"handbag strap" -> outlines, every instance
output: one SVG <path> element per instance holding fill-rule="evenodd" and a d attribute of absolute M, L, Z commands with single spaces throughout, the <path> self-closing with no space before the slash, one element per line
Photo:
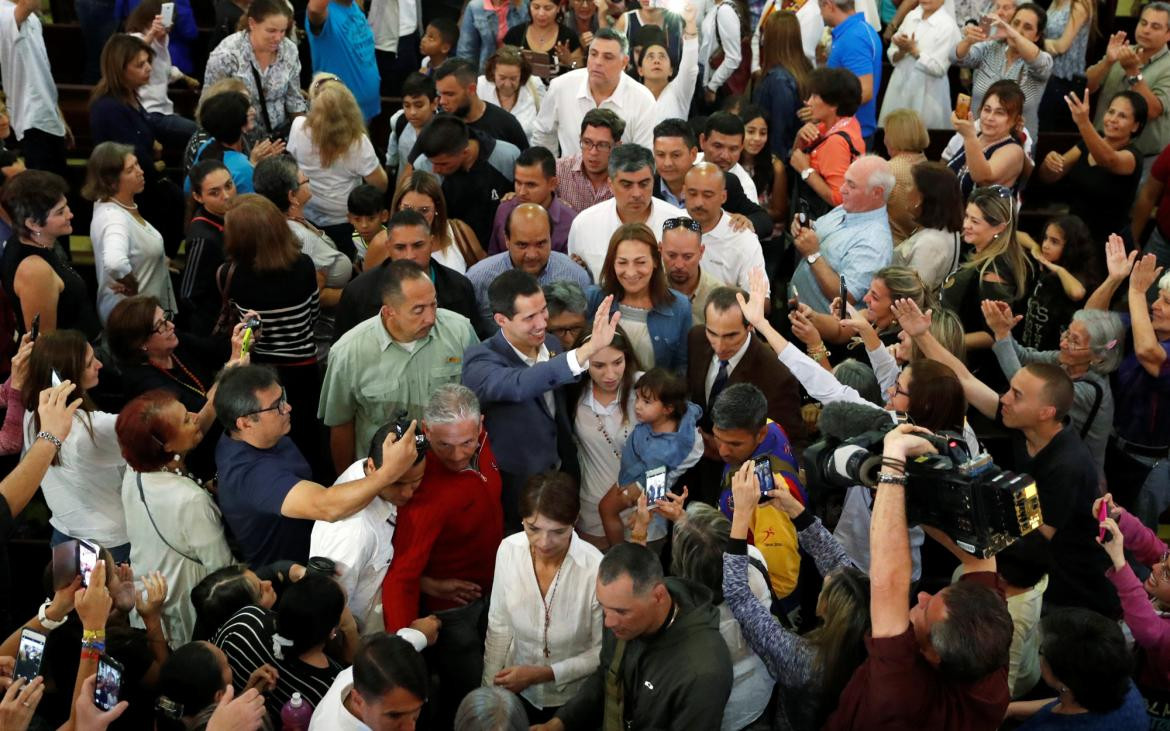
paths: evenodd
<path fill-rule="evenodd" d="M 206 217 L 202 216 L 196 216 L 191 219 L 191 222 L 202 221 L 214 227 L 221 232 L 224 230 L 224 225 Z"/>
<path fill-rule="evenodd" d="M 1083 382 L 1088 383 L 1094 390 L 1095 394 L 1093 404 L 1085 421 L 1080 431 L 1080 436 L 1083 441 L 1086 437 L 1097 415 L 1103 399 L 1103 389 L 1100 384 L 1092 380 L 1084 379 Z"/>
<path fill-rule="evenodd" d="M 189 560 L 201 566 L 204 564 L 199 558 L 190 556 L 176 548 L 167 540 L 158 527 L 155 521 L 145 498 L 144 489 L 142 481 L 141 473 L 136 472 L 137 487 L 140 499 L 145 509 L 151 524 L 158 536 L 168 548 Z"/>
<path fill-rule="evenodd" d="M 221 309 L 226 308 L 229 303 L 229 295 L 230 287 L 234 274 L 237 265 L 233 262 L 228 265 L 226 281 L 220 286 L 220 274 L 222 273 L 224 265 L 220 265 L 216 273 L 216 282 L 221 295 Z"/>
<path fill-rule="evenodd" d="M 249 66 L 256 86 L 260 104 L 260 109 L 266 129 L 269 133 L 273 133 L 273 126 L 270 119 L 262 80 L 259 72 L 255 65 L 249 62 Z"/>

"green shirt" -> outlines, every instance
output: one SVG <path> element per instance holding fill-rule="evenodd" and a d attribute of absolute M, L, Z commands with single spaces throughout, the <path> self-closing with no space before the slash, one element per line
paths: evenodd
<path fill-rule="evenodd" d="M 1157 155 L 1170 141 L 1170 77 L 1170 52 L 1165 48 L 1152 58 L 1140 71 L 1144 81 L 1163 106 L 1163 113 L 1156 118 L 1151 118 L 1133 144 L 1143 156 Z M 1120 63 L 1114 63 L 1102 84 L 1097 104 L 1097 112 L 1094 123 L 1096 130 L 1102 130 L 1104 115 L 1109 105 L 1109 101 L 1116 93 L 1133 88 L 1124 80 L 1127 75 Z"/>
<path fill-rule="evenodd" d="M 378 314 L 361 322 L 341 337 L 331 348 L 317 415 L 329 427 L 354 422 L 355 455 L 367 456 L 371 438 L 381 426 L 391 421 L 400 410 L 407 410 L 408 418 L 421 420 L 424 407 L 434 389 L 442 384 L 460 382 L 464 350 L 479 342 L 468 319 L 454 312 L 440 308 L 436 314 L 436 322 L 426 337 L 415 342 L 412 351 L 392 339 Z"/>

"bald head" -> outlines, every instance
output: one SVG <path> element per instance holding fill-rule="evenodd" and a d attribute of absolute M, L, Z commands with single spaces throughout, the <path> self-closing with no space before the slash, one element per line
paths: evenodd
<path fill-rule="evenodd" d="M 523 203 L 512 210 L 505 223 L 505 235 L 508 251 L 514 267 L 525 271 L 537 277 L 543 272 L 551 253 L 551 225 L 549 215 L 546 209 L 535 203 Z"/>
<path fill-rule="evenodd" d="M 895 185 L 895 178 L 889 162 L 875 155 L 863 155 L 854 161 L 847 170 L 844 183 L 841 188 L 842 206 L 847 212 L 856 213 L 875 210 L 885 205 Z"/>
<path fill-rule="evenodd" d="M 686 175 L 684 181 L 684 194 L 688 212 L 702 227 L 704 232 L 708 232 L 717 225 L 723 214 L 722 208 L 727 199 L 725 174 L 716 164 L 703 162 L 693 166 Z"/>

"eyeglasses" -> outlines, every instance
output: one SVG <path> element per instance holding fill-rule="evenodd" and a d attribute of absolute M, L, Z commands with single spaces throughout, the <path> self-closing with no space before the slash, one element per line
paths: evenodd
<path fill-rule="evenodd" d="M 154 324 L 151 332 L 158 334 L 162 334 L 167 331 L 168 324 L 173 326 L 173 322 L 175 314 L 174 311 L 168 309 L 163 311 L 162 320 Z"/>
<path fill-rule="evenodd" d="M 426 206 L 412 207 L 402 203 L 399 207 L 402 210 L 409 210 L 417 212 L 425 218 L 430 216 L 435 209 L 431 206 Z"/>
<path fill-rule="evenodd" d="M 258 415 L 270 411 L 276 411 L 279 413 L 284 411 L 288 403 L 285 389 L 282 386 L 280 395 L 278 399 L 275 403 L 268 407 L 243 414 L 244 417 Z"/>
<path fill-rule="evenodd" d="M 887 391 L 890 395 L 891 399 L 899 396 L 910 397 L 910 395 L 907 391 L 903 390 L 899 384 L 896 382 L 888 388 Z"/>
<path fill-rule="evenodd" d="M 702 233 L 702 228 L 700 224 L 692 218 L 683 216 L 669 219 L 663 222 L 663 232 L 681 227 L 697 233 Z"/>
<path fill-rule="evenodd" d="M 1067 342 L 1071 350 L 1089 350 L 1091 345 L 1074 340 L 1069 328 L 1066 328 L 1060 332 L 1060 342 Z"/>
<path fill-rule="evenodd" d="M 574 341 L 578 335 L 584 330 L 584 326 L 568 326 L 564 327 L 547 328 L 549 332 L 559 339 L 565 339 L 572 338 Z"/>
<path fill-rule="evenodd" d="M 607 142 L 595 142 L 589 139 L 581 138 L 579 142 L 582 149 L 587 151 L 590 150 L 596 150 L 605 153 L 611 152 L 613 148 L 613 143 Z"/>

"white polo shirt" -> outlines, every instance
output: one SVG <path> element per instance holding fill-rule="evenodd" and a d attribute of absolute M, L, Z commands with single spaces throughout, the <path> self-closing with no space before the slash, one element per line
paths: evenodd
<path fill-rule="evenodd" d="M 623 224 L 618 215 L 616 199 L 611 198 L 588 208 L 578 214 L 571 225 L 567 245 L 569 254 L 578 256 L 585 261 L 595 283 L 598 283 L 612 234 Z M 649 217 L 645 223 L 653 232 L 656 239 L 660 239 L 664 222 L 669 219 L 688 215 L 685 211 L 675 207 L 656 197 L 652 197 Z"/>
<path fill-rule="evenodd" d="M 582 121 L 586 113 L 596 108 L 612 109 L 627 124 L 621 142 L 638 144 L 652 150 L 654 120 L 653 111 L 656 101 L 652 93 L 644 86 L 623 72 L 612 95 L 598 106 L 589 90 L 589 72 L 586 67 L 568 72 L 552 80 L 541 104 L 531 136 L 532 146 L 542 146 L 555 152 L 559 143 L 559 159 L 580 153 L 579 141 Z"/>
<path fill-rule="evenodd" d="M 8 94 L 7 103 L 12 128 L 18 140 L 23 139 L 26 129 L 37 129 L 49 134 L 61 137 L 65 136 L 65 127 L 58 108 L 58 96 L 44 41 L 41 19 L 33 12 L 18 28 L 15 17 L 16 4 L 8 0 L 0 0 L 0 78 Z"/>
<path fill-rule="evenodd" d="M 709 232 L 702 234 L 702 242 L 705 248 L 701 261 L 701 267 L 715 278 L 746 290 L 749 290 L 749 274 L 756 267 L 763 269 L 765 265 L 760 242 L 753 229 L 734 231 L 731 226 L 731 215 L 724 211 L 717 225 Z"/>

